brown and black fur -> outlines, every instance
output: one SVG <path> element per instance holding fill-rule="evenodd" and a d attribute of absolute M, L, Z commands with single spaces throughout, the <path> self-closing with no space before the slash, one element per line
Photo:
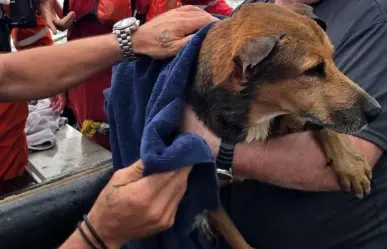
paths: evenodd
<path fill-rule="evenodd" d="M 282 7 L 272 4 L 257 3 L 245 5 L 232 17 L 216 23 L 203 42 L 198 61 L 198 68 L 189 102 L 201 120 L 218 136 L 231 143 L 265 140 L 274 136 L 303 131 L 312 127 L 322 129 L 316 132 L 316 137 L 321 144 L 330 166 L 337 172 L 344 190 L 348 191 L 353 190 L 360 198 L 370 192 L 371 169 L 364 156 L 351 145 L 345 134 L 352 134 L 377 117 L 382 110 L 377 101 L 339 71 L 333 61 L 333 47 L 324 31 L 314 19 L 313 10 L 306 5 L 298 4 Z M 209 217 L 212 224 L 226 239 L 233 249 L 251 248 L 244 240 L 223 210 L 216 212 L 210 212 Z"/>

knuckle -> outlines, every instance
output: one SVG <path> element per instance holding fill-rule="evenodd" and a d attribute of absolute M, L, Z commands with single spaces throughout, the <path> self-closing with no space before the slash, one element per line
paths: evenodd
<path fill-rule="evenodd" d="M 195 6 L 191 5 L 185 5 L 183 6 L 179 7 L 181 8 L 177 8 L 182 11 L 185 11 L 198 10 L 199 8 Z"/>
<path fill-rule="evenodd" d="M 164 222 L 162 222 L 162 217 L 163 211 L 162 213 L 161 209 L 158 209 L 154 208 L 156 209 L 152 209 L 149 211 L 148 218 L 151 223 L 159 224 Z"/>
<path fill-rule="evenodd" d="M 158 226 L 160 230 L 166 230 L 172 227 L 174 223 L 174 218 L 167 218 L 169 219 L 165 218 L 167 219 L 161 219 Z"/>
<path fill-rule="evenodd" d="M 114 173 L 111 179 L 111 181 L 112 183 L 117 182 L 122 182 L 120 181 L 124 180 L 125 174 L 124 169 L 120 169 Z"/>

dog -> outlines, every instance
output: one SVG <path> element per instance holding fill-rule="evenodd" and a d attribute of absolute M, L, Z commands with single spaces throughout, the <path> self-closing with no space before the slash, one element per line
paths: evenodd
<path fill-rule="evenodd" d="M 355 83 L 345 76 L 335 65 L 333 60 L 334 48 L 325 32 L 323 22 L 315 18 L 312 7 L 301 4 L 295 4 L 283 7 L 268 3 L 244 4 L 236 14 L 215 24 L 206 36 L 200 51 L 194 83 L 188 101 L 197 115 L 212 132 L 228 143 L 262 141 L 277 136 L 309 130 L 313 130 L 326 156 L 329 166 L 335 170 L 345 191 L 353 191 L 360 198 L 370 193 L 371 169 L 364 156 L 353 147 L 344 134 L 353 134 L 378 117 L 382 110 L 380 104 Z M 208 216 L 210 223 L 226 240 L 233 249 L 251 249 L 226 213 L 221 209 L 214 212 L 209 212 Z"/>

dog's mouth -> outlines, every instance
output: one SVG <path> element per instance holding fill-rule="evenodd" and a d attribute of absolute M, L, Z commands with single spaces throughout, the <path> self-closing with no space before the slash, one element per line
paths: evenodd
<path fill-rule="evenodd" d="M 303 128 L 305 132 L 306 131 L 313 131 L 320 130 L 324 128 L 322 125 L 313 123 L 310 121 L 306 121 Z"/>
<path fill-rule="evenodd" d="M 309 113 L 302 116 L 302 117 L 305 121 L 304 128 L 305 131 L 310 130 L 319 130 L 324 128 L 332 130 L 339 133 L 349 134 L 353 134 L 361 130 L 366 124 L 359 118 L 351 118 L 351 120 L 341 120 L 341 122 L 334 122 L 332 123 L 322 120 L 315 115 Z"/>

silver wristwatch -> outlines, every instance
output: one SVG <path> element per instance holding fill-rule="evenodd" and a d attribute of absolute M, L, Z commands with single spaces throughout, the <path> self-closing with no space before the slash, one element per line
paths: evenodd
<path fill-rule="evenodd" d="M 137 56 L 134 53 L 132 47 L 132 34 L 138 29 L 139 25 L 140 22 L 135 18 L 134 17 L 130 17 L 122 20 L 114 24 L 113 28 L 113 32 L 117 37 L 121 51 L 125 59 L 133 60 L 137 60 Z"/>

